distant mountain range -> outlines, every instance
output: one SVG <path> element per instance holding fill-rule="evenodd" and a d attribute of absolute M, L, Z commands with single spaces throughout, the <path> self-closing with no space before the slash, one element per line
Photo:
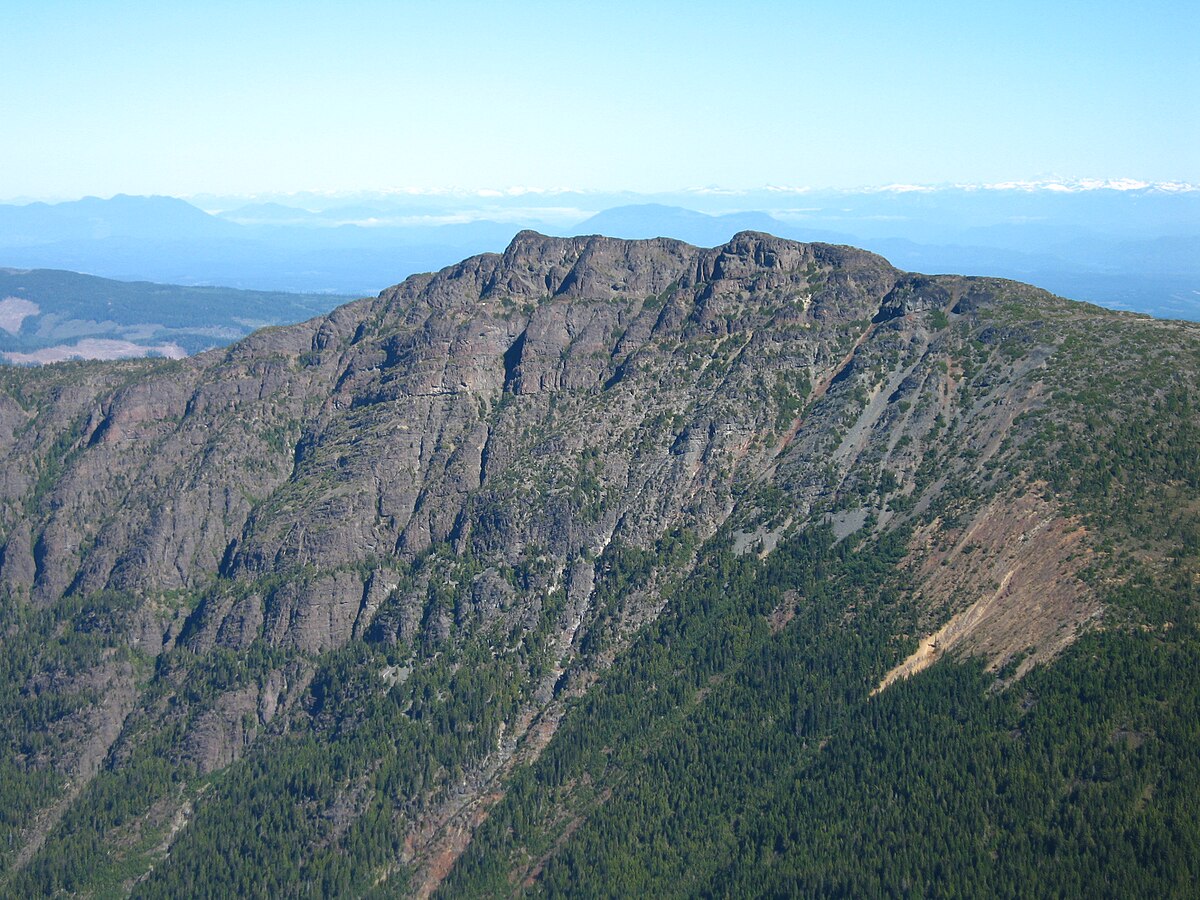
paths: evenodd
<path fill-rule="evenodd" d="M 1200 191 L 1185 185 L 1047 182 L 1004 186 L 924 188 L 901 186 L 858 192 L 771 190 L 736 192 L 710 190 L 655 194 L 514 191 L 510 192 L 369 194 L 334 197 L 312 194 L 256 198 L 199 197 L 194 204 L 170 197 L 130 197 L 0 206 L 0 265 L 71 270 L 112 278 L 253 289 L 367 295 L 416 272 L 437 270 L 469 254 L 502 249 L 523 227 L 566 236 L 593 233 L 632 239 L 667 236 L 704 246 L 718 245 L 740 230 L 756 230 L 794 239 L 856 245 L 881 253 L 903 267 L 945 273 L 979 273 L 1037 282 L 1065 296 L 1165 317 L 1200 319 Z"/>
<path fill-rule="evenodd" d="M 330 293 L 359 296 L 373 294 L 409 273 L 436 269 L 467 253 L 503 246 L 516 229 L 488 222 L 432 227 L 368 227 L 348 224 L 317 228 L 291 224 L 247 224 L 208 213 L 178 198 L 119 196 L 107 200 L 91 198 L 52 205 L 0 206 L 0 264 L 23 268 L 67 269 L 111 278 L 275 291 Z"/>

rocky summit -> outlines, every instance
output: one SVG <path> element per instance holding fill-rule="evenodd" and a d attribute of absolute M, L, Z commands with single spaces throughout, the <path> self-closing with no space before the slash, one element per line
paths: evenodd
<path fill-rule="evenodd" d="M 523 231 L 502 254 L 479 255 L 298 325 L 261 330 L 231 347 L 185 358 L 0 370 L 0 892 L 16 895 L 404 895 L 925 894 L 1135 890 L 1170 893 L 1200 858 L 1197 603 L 1200 586 L 1200 326 L 1104 311 L 1007 280 L 903 273 L 869 252 L 748 232 L 709 250 L 666 239 L 554 238 Z"/>

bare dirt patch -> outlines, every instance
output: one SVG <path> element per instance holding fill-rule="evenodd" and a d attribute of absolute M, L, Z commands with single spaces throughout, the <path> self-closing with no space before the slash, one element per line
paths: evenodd
<path fill-rule="evenodd" d="M 24 298 L 9 296 L 0 301 L 0 328 L 14 336 L 19 333 L 25 318 L 40 314 L 40 308 L 38 304 Z"/>
<path fill-rule="evenodd" d="M 1041 497 L 1037 484 L 1017 498 L 998 498 L 986 506 L 949 546 L 937 547 L 938 523 L 916 533 L 909 559 L 921 588 L 921 599 L 930 611 L 958 609 L 944 625 L 921 640 L 917 650 L 884 677 L 873 694 L 900 680 L 922 671 L 950 650 L 984 657 L 991 672 L 1022 654 L 1015 677 L 1062 651 L 1101 610 L 1100 604 L 1078 576 L 1090 559 L 1085 530 L 1077 520 L 1063 517 L 1053 503 Z"/>
<path fill-rule="evenodd" d="M 172 359 L 182 359 L 187 355 L 183 348 L 173 343 L 154 345 L 144 345 L 122 340 L 86 338 L 72 345 L 61 344 L 25 353 L 14 351 L 5 352 L 3 356 L 13 364 L 45 364 L 77 359 L 102 360 L 111 360 L 142 357 L 156 355 Z"/>

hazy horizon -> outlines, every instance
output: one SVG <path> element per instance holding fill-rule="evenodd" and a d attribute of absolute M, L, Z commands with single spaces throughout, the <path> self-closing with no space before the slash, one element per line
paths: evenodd
<path fill-rule="evenodd" d="M 1121 192 L 1155 190 L 1171 193 L 1200 192 L 1200 184 L 1180 179 L 1148 180 L 1125 176 L 1070 178 L 1046 174 L 1040 177 L 1003 181 L 852 184 L 825 186 L 764 184 L 750 185 L 711 184 L 700 186 L 664 187 L 646 190 L 519 185 L 496 186 L 388 187 L 361 187 L 332 190 L 296 189 L 240 192 L 138 193 L 126 191 L 0 196 L 0 204 L 15 205 L 68 203 L 88 199 L 110 200 L 120 196 L 143 197 L 166 197 L 185 200 L 213 214 L 230 210 L 208 208 L 213 201 L 229 200 L 244 203 L 279 203 L 304 208 L 303 201 L 365 198 L 408 199 L 470 199 L 505 201 L 546 196 L 608 197 L 626 195 L 632 198 L 672 197 L 699 200 L 761 196 L 794 197 L 868 194 L 962 192 L 1073 193 L 1101 190 Z"/>

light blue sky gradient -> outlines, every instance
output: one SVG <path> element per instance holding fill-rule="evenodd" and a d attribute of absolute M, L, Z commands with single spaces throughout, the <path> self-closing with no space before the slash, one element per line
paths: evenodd
<path fill-rule="evenodd" d="M 560 2 L 122 3 L 0 0 L 0 199 L 141 193 L 189 194 L 531 186 L 650 191 L 714 185 L 848 187 L 894 183 L 994 182 L 1048 176 L 1200 181 L 1200 5 L 1194 2 L 1094 3 L 828 2 Z"/>

